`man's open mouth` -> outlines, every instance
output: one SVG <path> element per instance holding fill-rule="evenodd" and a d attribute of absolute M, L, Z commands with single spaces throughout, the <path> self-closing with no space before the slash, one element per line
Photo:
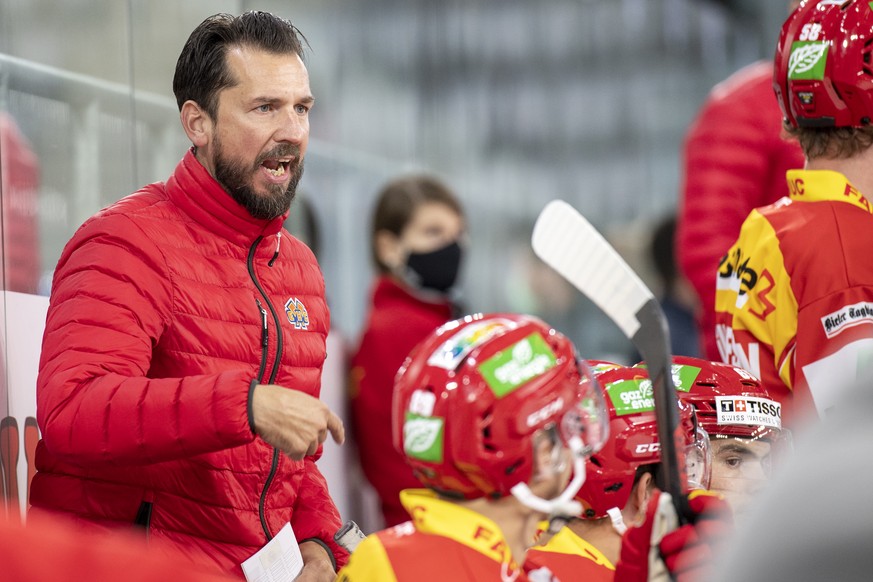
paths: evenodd
<path fill-rule="evenodd" d="M 291 163 L 291 158 L 281 158 L 277 159 L 268 159 L 263 161 L 261 165 L 267 169 L 270 174 L 276 177 L 281 177 L 285 175 L 289 168 Z"/>

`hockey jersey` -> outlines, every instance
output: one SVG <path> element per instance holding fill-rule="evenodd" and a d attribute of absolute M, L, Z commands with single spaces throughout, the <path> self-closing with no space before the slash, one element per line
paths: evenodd
<path fill-rule="evenodd" d="M 371 535 L 361 542 L 352 554 L 349 562 L 339 573 L 337 582 L 450 582 L 477 581 L 488 580 L 512 582 L 560 582 L 546 571 L 528 572 L 513 560 L 509 545 L 500 529 L 494 522 L 480 514 L 450 501 L 442 500 L 430 491 L 417 489 L 400 492 L 401 502 L 413 519 Z"/>
<path fill-rule="evenodd" d="M 873 247 L 873 211 L 868 200 L 840 173 L 823 170 L 794 170 L 787 172 L 790 196 L 751 212 L 742 227 L 739 238 L 720 262 L 716 288 L 716 338 L 722 361 L 747 369 L 761 379 L 765 386 L 783 405 L 783 425 L 791 428 L 793 419 L 808 415 L 822 415 L 832 406 L 838 392 L 864 375 L 873 359 L 873 262 L 869 256 Z"/>
<path fill-rule="evenodd" d="M 525 566 L 530 569 L 546 567 L 558 578 L 565 581 L 574 580 L 583 580 L 587 582 L 610 582 L 614 579 L 615 567 L 608 558 L 601 553 L 598 549 L 567 527 L 563 527 L 560 531 L 551 538 L 545 545 L 533 547 L 527 551 Z"/>

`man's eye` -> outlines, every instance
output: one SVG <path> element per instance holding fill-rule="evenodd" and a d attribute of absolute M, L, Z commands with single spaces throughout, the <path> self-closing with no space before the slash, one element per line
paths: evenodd
<path fill-rule="evenodd" d="M 266 113 L 272 110 L 272 105 L 268 104 L 263 104 L 257 107 L 258 111 Z"/>
<path fill-rule="evenodd" d="M 297 104 L 296 109 L 299 114 L 305 114 L 309 111 L 309 107 L 308 107 L 304 105 L 298 105 Z"/>
<path fill-rule="evenodd" d="M 742 459 L 738 457 L 730 457 L 724 460 L 724 461 L 727 466 L 733 468 L 738 468 L 742 463 Z"/>

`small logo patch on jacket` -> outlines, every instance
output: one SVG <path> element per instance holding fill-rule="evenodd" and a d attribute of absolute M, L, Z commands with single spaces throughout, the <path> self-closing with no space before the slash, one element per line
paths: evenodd
<path fill-rule="evenodd" d="M 296 329 L 308 329 L 309 323 L 309 318 L 308 313 L 303 303 L 296 298 L 292 297 L 284 304 L 285 312 L 289 321 L 294 327 Z"/>

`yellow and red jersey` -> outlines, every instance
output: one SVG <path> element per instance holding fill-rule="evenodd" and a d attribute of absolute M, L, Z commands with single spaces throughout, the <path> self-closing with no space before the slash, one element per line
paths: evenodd
<path fill-rule="evenodd" d="M 614 579 L 615 567 L 598 549 L 579 536 L 568 527 L 564 527 L 544 545 L 535 546 L 528 550 L 526 557 L 525 568 L 531 570 L 545 567 L 559 579 L 564 581 L 577 580 L 588 582 L 610 582 Z"/>
<path fill-rule="evenodd" d="M 526 571 L 513 560 L 509 546 L 502 532 L 494 522 L 478 513 L 452 502 L 441 499 L 428 490 L 403 490 L 400 500 L 411 516 L 412 520 L 371 535 L 361 542 L 352 554 L 348 564 L 338 573 L 338 582 L 378 581 L 383 582 L 455 582 L 487 580 L 529 582 Z"/>
<path fill-rule="evenodd" d="M 722 361 L 748 370 L 760 378 L 766 388 L 783 403 L 783 424 L 790 427 L 792 419 L 809 414 L 823 414 L 832 404 L 839 389 L 855 381 L 873 355 L 873 261 L 870 257 L 873 246 L 873 212 L 869 201 L 840 173 L 823 170 L 795 170 L 787 172 L 790 196 L 753 211 L 744 222 L 739 238 L 720 261 L 716 292 L 716 338 Z"/>

